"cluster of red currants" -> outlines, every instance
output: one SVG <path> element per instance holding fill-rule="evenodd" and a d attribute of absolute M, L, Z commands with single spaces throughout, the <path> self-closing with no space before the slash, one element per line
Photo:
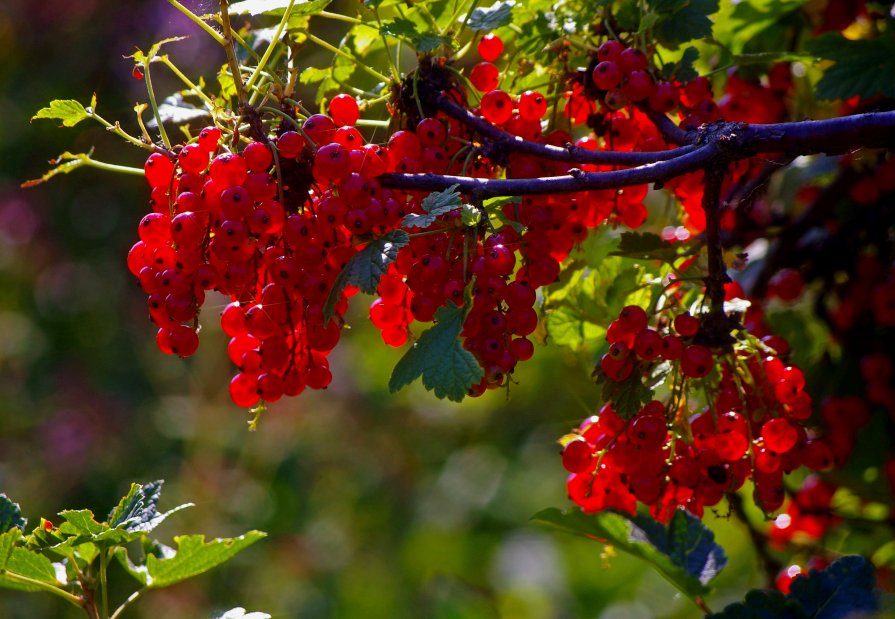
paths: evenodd
<path fill-rule="evenodd" d="M 667 404 L 652 400 L 627 420 L 621 419 L 609 401 L 597 416 L 585 420 L 575 432 L 563 438 L 563 465 L 571 473 L 568 483 L 569 497 L 587 512 L 611 508 L 633 512 L 637 500 L 651 507 L 654 517 L 667 520 L 679 505 L 700 516 L 705 507 L 717 504 L 725 494 L 738 490 L 750 478 L 753 482 L 755 503 L 769 513 L 781 508 L 784 498 L 783 475 L 803 466 L 816 470 L 830 469 L 842 449 L 838 430 L 823 438 L 803 425 L 811 417 L 811 399 L 804 390 L 805 378 L 797 367 L 786 365 L 768 343 L 715 355 L 710 347 L 693 342 L 700 332 L 700 319 L 684 312 L 670 321 L 676 335 L 648 327 L 648 314 L 639 306 L 626 306 L 606 332 L 611 349 L 600 359 L 600 370 L 609 382 L 638 381 L 660 369 L 684 381 L 703 378 L 716 371 L 719 378 L 704 384 L 709 403 L 704 411 L 688 418 L 685 404 L 675 399 L 674 387 Z M 783 345 L 769 336 L 766 342 Z"/>

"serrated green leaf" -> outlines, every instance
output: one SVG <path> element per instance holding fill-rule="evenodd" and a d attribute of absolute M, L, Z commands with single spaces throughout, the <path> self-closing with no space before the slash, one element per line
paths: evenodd
<path fill-rule="evenodd" d="M 216 613 L 212 615 L 211 619 L 271 619 L 271 615 L 263 612 L 247 612 L 243 607 L 237 607 L 229 610 Z"/>
<path fill-rule="evenodd" d="M 576 535 L 604 540 L 616 548 L 647 561 L 679 589 L 691 597 L 703 595 L 709 591 L 708 582 L 725 566 L 727 560 L 722 548 L 715 543 L 713 533 L 696 518 L 683 510 L 678 510 L 668 525 L 664 525 L 643 514 L 635 516 L 609 511 L 589 515 L 577 510 L 562 512 L 554 507 L 535 514 L 533 520 Z"/>
<path fill-rule="evenodd" d="M 466 26 L 470 29 L 476 31 L 489 31 L 509 24 L 512 20 L 512 10 L 515 5 L 515 0 L 503 0 L 494 3 L 491 7 L 479 7 L 475 9 L 469 14 Z M 460 18 L 461 24 L 464 18 Z"/>
<path fill-rule="evenodd" d="M 421 377 L 424 388 L 434 392 L 437 397 L 459 402 L 465 397 L 469 389 L 483 378 L 484 372 L 473 355 L 463 347 L 459 339 L 465 317 L 465 311 L 449 302 L 447 306 L 439 308 L 435 315 L 436 324 L 421 334 L 421 336 L 399 361 L 395 367 L 389 382 L 390 391 L 395 392 Z"/>
<path fill-rule="evenodd" d="M 746 45 L 767 30 L 779 25 L 787 16 L 800 8 L 808 0 L 749 0 L 749 2 L 741 2 L 734 4 L 732 10 L 727 7 L 722 7 L 723 17 L 719 16 L 717 20 L 719 28 L 716 28 L 716 37 L 722 42 L 733 52 L 737 54 L 743 52 Z"/>
<path fill-rule="evenodd" d="M 195 535 L 179 536 L 174 538 L 177 548 L 176 553 L 173 557 L 161 559 L 153 555 L 147 556 L 145 568 L 146 586 L 155 589 L 166 587 L 203 573 L 227 561 L 252 544 L 266 536 L 262 531 L 251 531 L 239 537 L 218 539 L 206 543 L 204 535 Z"/>
<path fill-rule="evenodd" d="M 82 104 L 75 100 L 52 100 L 48 106 L 39 110 L 30 120 L 39 119 L 57 119 L 62 121 L 63 126 L 68 127 L 72 127 L 91 116 Z"/>
<path fill-rule="evenodd" d="M 105 523 L 98 523 L 95 519 L 93 514 L 90 510 L 84 509 L 82 510 L 66 510 L 58 514 L 66 521 L 59 525 L 59 531 L 64 535 L 87 536 L 92 537 L 107 531 L 112 527 Z"/>
<path fill-rule="evenodd" d="M 24 532 L 27 522 L 22 516 L 19 504 L 14 502 L 4 493 L 0 493 L 0 533 L 4 533 L 13 528 L 17 528 Z"/>
<path fill-rule="evenodd" d="M 427 228 L 435 221 L 437 217 L 446 214 L 455 209 L 459 209 L 461 205 L 460 200 L 460 195 L 457 189 L 458 185 L 455 184 L 443 191 L 430 193 L 427 197 L 422 200 L 421 207 L 425 214 L 410 214 L 405 217 L 402 223 L 403 227 Z"/>
<path fill-rule="evenodd" d="M 652 233 L 624 232 L 621 237 L 618 249 L 610 253 L 610 255 L 643 260 L 656 260 L 672 264 L 677 257 L 677 251 L 673 245 L 663 240 L 659 235 Z"/>
<path fill-rule="evenodd" d="M 661 44 L 671 49 L 675 49 L 682 43 L 701 38 L 710 37 L 712 33 L 713 23 L 709 17 L 719 10 L 719 0 L 689 0 L 685 2 L 673 1 L 673 8 L 662 10 L 668 2 L 651 2 L 650 6 L 658 13 L 666 13 L 665 18 L 658 23 L 653 32 Z"/>
<path fill-rule="evenodd" d="M 895 96 L 895 80 L 890 79 L 895 73 L 895 38 L 890 33 L 871 40 L 850 40 L 837 33 L 828 33 L 820 37 L 808 41 L 807 48 L 809 52 L 819 57 L 835 61 L 834 65 L 825 70 L 816 87 L 815 93 L 818 98 L 826 100 L 846 99 L 856 96 L 867 98 L 877 95 Z"/>
<path fill-rule="evenodd" d="M 696 48 L 691 46 L 686 48 L 682 53 L 681 58 L 676 62 L 668 62 L 662 69 L 663 77 L 669 81 L 676 79 L 681 82 L 686 82 L 696 78 L 699 75 L 694 66 L 695 61 L 699 58 L 699 52 Z"/>
<path fill-rule="evenodd" d="M 160 521 L 156 520 L 161 517 L 157 508 L 162 486 L 164 481 L 158 480 L 144 485 L 133 483 L 129 491 L 120 501 L 108 516 L 109 525 L 113 528 L 121 528 L 128 531 L 151 531 Z"/>
<path fill-rule="evenodd" d="M 324 306 L 324 325 L 328 323 L 345 287 L 349 285 L 355 286 L 367 294 L 375 294 L 381 277 L 387 270 L 389 266 L 397 257 L 398 251 L 409 243 L 409 236 L 406 231 L 398 229 L 390 232 L 372 241 L 351 258 L 336 278 Z"/>
<path fill-rule="evenodd" d="M 548 313 L 546 319 L 546 327 L 549 337 L 550 343 L 568 347 L 574 349 L 580 349 L 586 345 L 598 342 L 605 334 L 605 329 L 596 324 L 585 315 L 580 308 L 564 305 Z"/>
<path fill-rule="evenodd" d="M 281 16 L 290 4 L 290 0 L 244 0 L 229 5 L 228 11 L 230 15 L 248 15 L 254 17 L 262 15 Z M 310 15 L 321 12 L 332 0 L 311 0 L 303 1 L 299 0 L 294 2 L 289 16 L 299 16 Z"/>

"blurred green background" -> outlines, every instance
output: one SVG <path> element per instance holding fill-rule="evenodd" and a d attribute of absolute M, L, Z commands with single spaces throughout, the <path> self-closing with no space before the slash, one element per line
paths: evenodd
<path fill-rule="evenodd" d="M 588 359 L 545 348 L 520 369 L 508 400 L 502 391 L 460 406 L 437 401 L 419 388 L 392 397 L 386 390 L 388 373 L 401 352 L 386 347 L 365 319 L 367 299 L 355 298 L 350 330 L 333 356 L 333 387 L 273 405 L 254 434 L 247 431 L 245 414 L 230 403 L 226 390 L 231 373 L 215 311 L 226 301 L 210 299 L 204 317 L 200 352 L 187 362 L 158 353 L 142 293 L 126 269 L 125 256 L 147 204 L 149 190 L 142 180 L 87 169 L 27 191 L 18 185 L 45 172 L 47 159 L 67 149 L 77 153 L 95 146 L 97 159 L 140 166 L 144 156 L 93 125 L 58 130 L 50 120 L 29 124 L 30 115 L 53 98 L 99 99 L 100 112 L 133 128 L 132 106 L 146 97 L 125 56 L 168 35 L 194 35 L 168 50 L 188 74 L 212 73 L 224 58 L 166 1 L 60 0 L 2 0 L 0 7 L 0 431 L 0 490 L 19 502 L 32 524 L 65 508 L 90 508 L 103 518 L 132 481 L 166 480 L 162 509 L 190 501 L 197 505 L 169 520 L 156 534 L 167 544 L 174 534 L 236 535 L 255 527 L 271 535 L 224 567 L 172 589 L 147 595 L 126 617 L 194 618 L 237 605 L 268 612 L 277 618 L 384 617 L 626 618 L 699 616 L 698 611 L 646 565 L 624 556 L 601 557 L 602 545 L 552 532 L 528 522 L 543 507 L 568 505 L 556 439 L 596 407 L 598 393 L 589 379 Z M 743 531 L 735 522 L 707 514 L 731 560 L 710 603 L 717 609 L 762 582 Z M 78 617 L 49 596 L 0 590 L 0 617 L 11 618 Z M 126 574 L 113 573 L 119 597 L 130 589 Z M 165 93 L 168 84 L 159 70 L 156 89 Z"/>

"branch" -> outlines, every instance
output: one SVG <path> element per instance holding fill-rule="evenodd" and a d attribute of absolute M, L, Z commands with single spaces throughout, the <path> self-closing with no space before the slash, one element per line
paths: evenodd
<path fill-rule="evenodd" d="M 520 195 L 537 195 L 617 188 L 647 183 L 663 183 L 671 179 L 708 166 L 721 152 L 715 143 L 709 143 L 670 160 L 651 163 L 624 170 L 586 173 L 580 170 L 571 170 L 569 175 L 549 177 L 518 179 L 488 179 L 432 174 L 384 174 L 378 178 L 383 187 L 425 191 L 440 191 L 456 184 L 461 192 L 467 193 L 478 192 L 484 197 Z"/>
<path fill-rule="evenodd" d="M 834 153 L 841 153 L 857 147 L 876 148 L 891 148 L 895 142 L 895 111 L 858 114 L 825 120 L 807 120 L 795 122 L 760 125 L 741 124 L 744 139 L 755 152 L 787 152 L 791 154 Z"/>
<path fill-rule="evenodd" d="M 444 95 L 439 95 L 436 100 L 436 104 L 444 113 L 470 127 L 483 136 L 490 138 L 512 152 L 522 152 L 548 159 L 580 164 L 584 163 L 633 166 L 673 159 L 693 151 L 696 148 L 688 144 L 682 147 L 665 151 L 643 152 L 592 151 L 570 144 L 564 148 L 530 141 L 502 130 L 481 117 L 456 104 Z"/>
<path fill-rule="evenodd" d="M 651 120 L 662 135 L 666 142 L 680 146 L 692 143 L 694 139 L 692 133 L 679 127 L 665 114 L 653 110 L 649 105 L 644 104 L 637 107 Z"/>

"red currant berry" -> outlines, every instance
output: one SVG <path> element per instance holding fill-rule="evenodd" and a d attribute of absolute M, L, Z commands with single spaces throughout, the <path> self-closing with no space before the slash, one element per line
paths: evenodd
<path fill-rule="evenodd" d="M 473 85 L 478 91 L 487 93 L 497 88 L 500 80 L 498 67 L 489 62 L 481 62 L 474 66 L 470 73 L 470 80 Z"/>
<path fill-rule="evenodd" d="M 490 122 L 496 125 L 502 124 L 509 120 L 513 112 L 513 100 L 507 93 L 501 90 L 492 90 L 483 96 L 481 102 L 481 112 L 483 117 Z"/>
<path fill-rule="evenodd" d="M 357 121 L 359 117 L 359 107 L 355 98 L 346 94 L 338 94 L 329 102 L 329 115 L 338 127 L 353 126 Z"/>
<path fill-rule="evenodd" d="M 482 38 L 478 44 L 477 51 L 482 60 L 489 62 L 494 62 L 500 56 L 504 49 L 504 45 L 502 39 L 493 33 L 489 33 Z"/>

